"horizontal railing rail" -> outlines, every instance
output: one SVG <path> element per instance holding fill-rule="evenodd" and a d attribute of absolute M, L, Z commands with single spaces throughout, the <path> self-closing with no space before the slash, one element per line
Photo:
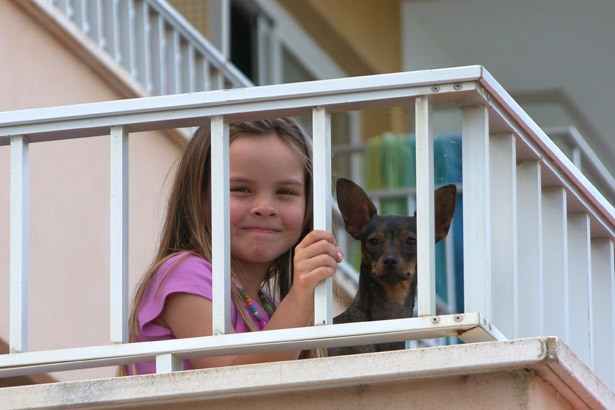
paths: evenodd
<path fill-rule="evenodd" d="M 607 196 L 615 199 L 615 178 L 598 156 L 585 140 L 576 127 L 572 126 L 565 127 L 551 127 L 544 130 L 549 137 L 555 140 L 559 140 L 570 150 L 568 155 L 574 165 L 585 174 L 590 173 L 594 175 L 595 181 Z"/>
<path fill-rule="evenodd" d="M 615 363 L 597 358 L 613 357 L 615 326 L 615 296 L 613 250 L 615 235 L 615 210 L 483 67 L 472 66 L 453 68 L 116 101 L 0 113 L 0 145 L 11 145 L 10 354 L 0 355 L 1 376 L 135 362 L 156 358 L 159 372 L 179 369 L 180 358 L 236 352 L 322 347 L 458 335 L 465 342 L 557 334 L 612 388 Z M 132 132 L 212 124 L 212 172 L 223 171 L 228 160 L 228 124 L 237 120 L 294 115 L 311 115 L 314 150 L 314 228 L 331 229 L 330 113 L 409 105 L 415 112 L 419 282 L 416 318 L 342 325 L 331 325 L 331 281 L 318 287 L 316 295 L 315 327 L 229 335 L 229 278 L 224 275 L 229 262 L 229 247 L 217 246 L 228 242 L 227 207 L 213 207 L 214 329 L 214 337 L 131 344 L 127 340 L 127 142 Z M 111 139 L 111 314 L 110 345 L 29 353 L 27 348 L 28 208 L 28 146 L 39 142 L 108 135 Z M 433 230 L 433 110 L 458 106 L 461 111 L 463 193 L 464 311 L 451 315 L 436 315 Z M 224 178 L 212 183 L 212 201 L 228 203 L 227 183 Z"/>

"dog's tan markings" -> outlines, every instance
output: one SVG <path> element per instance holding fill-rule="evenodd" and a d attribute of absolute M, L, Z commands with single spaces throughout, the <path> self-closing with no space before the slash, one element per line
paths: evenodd
<path fill-rule="evenodd" d="M 406 280 L 394 285 L 383 283 L 382 282 L 382 286 L 385 291 L 386 297 L 388 303 L 404 306 L 410 287 L 410 281 Z"/>

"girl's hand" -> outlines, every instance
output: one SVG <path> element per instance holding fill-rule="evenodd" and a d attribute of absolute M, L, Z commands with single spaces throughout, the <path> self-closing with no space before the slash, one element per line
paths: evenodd
<path fill-rule="evenodd" d="M 314 230 L 307 235 L 295 248 L 294 265 L 294 276 L 291 291 L 297 299 L 298 302 L 313 310 L 313 293 L 315 288 L 321 281 L 334 275 L 336 271 L 336 264 L 342 261 L 343 255 L 342 250 L 336 246 L 335 239 L 331 232 L 323 230 Z"/>
<path fill-rule="evenodd" d="M 289 293 L 280 304 L 264 330 L 282 329 L 309 326 L 313 319 L 314 303 L 314 289 L 321 281 L 334 275 L 337 263 L 342 262 L 342 251 L 336 246 L 334 236 L 329 231 L 312 231 L 296 246 L 294 261 L 294 281 Z M 210 336 L 212 332 L 212 301 L 199 296 L 183 293 L 175 293 L 168 298 L 160 318 L 173 332 L 179 338 L 202 336 Z M 298 359 L 300 350 L 249 354 L 234 356 L 207 357 L 191 359 L 192 367 L 197 368 L 217 367 L 221 366 Z"/>

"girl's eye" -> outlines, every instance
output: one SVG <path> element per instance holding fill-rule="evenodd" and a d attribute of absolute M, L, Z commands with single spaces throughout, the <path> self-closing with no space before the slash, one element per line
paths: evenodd
<path fill-rule="evenodd" d="M 278 194 L 283 195 L 296 195 L 295 192 L 295 191 L 287 189 L 279 189 L 278 192 Z"/>
<path fill-rule="evenodd" d="M 417 245 L 416 244 L 416 239 L 412 237 L 408 237 L 406 240 L 406 245 L 413 246 Z"/>
<path fill-rule="evenodd" d="M 239 186 L 235 187 L 231 187 L 230 189 L 230 192 L 241 193 L 245 193 L 249 192 L 248 188 Z"/>
<path fill-rule="evenodd" d="M 370 246 L 378 246 L 379 244 L 379 240 L 375 238 L 371 238 L 367 241 Z"/>

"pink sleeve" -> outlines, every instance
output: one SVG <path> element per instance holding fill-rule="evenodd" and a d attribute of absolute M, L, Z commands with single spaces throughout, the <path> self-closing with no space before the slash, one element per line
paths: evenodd
<path fill-rule="evenodd" d="M 192 254 L 184 252 L 172 257 L 162 264 L 155 273 L 143 296 L 138 312 L 140 340 L 144 341 L 174 338 L 169 329 L 159 325 L 153 322 L 162 312 L 167 297 L 174 293 L 188 293 L 197 295 L 212 300 L 212 279 L 211 264 L 202 258 Z"/>

